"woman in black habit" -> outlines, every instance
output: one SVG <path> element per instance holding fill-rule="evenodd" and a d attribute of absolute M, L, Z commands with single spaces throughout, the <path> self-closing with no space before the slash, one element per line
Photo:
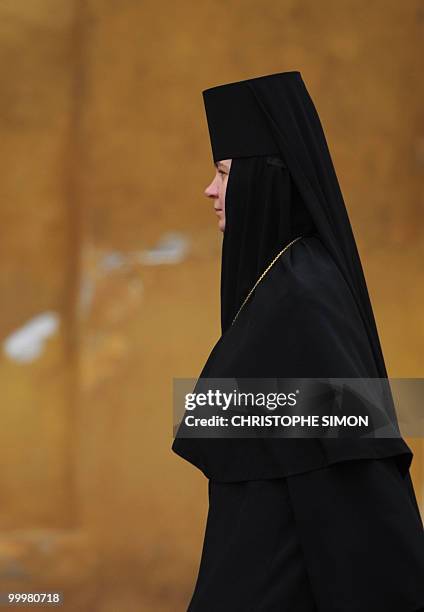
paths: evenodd
<path fill-rule="evenodd" d="M 216 174 L 204 193 L 213 200 L 223 235 L 221 279 L 221 336 L 212 350 L 199 378 L 287 378 L 294 377 L 387 378 L 383 355 L 355 240 L 319 117 L 299 71 L 291 71 L 262 76 L 205 89 L 203 95 Z M 199 570 L 188 612 L 413 612 L 424 608 L 424 531 L 409 471 L 413 454 L 401 436 L 380 438 L 286 438 L 268 439 L 183 437 L 181 425 L 171 449 L 201 470 L 209 480 L 209 509 Z"/>

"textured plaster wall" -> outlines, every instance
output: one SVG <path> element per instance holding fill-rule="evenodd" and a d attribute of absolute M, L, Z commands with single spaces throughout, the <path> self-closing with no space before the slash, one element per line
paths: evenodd
<path fill-rule="evenodd" d="M 216 84 L 284 70 L 300 70 L 320 114 L 360 250 L 390 376 L 423 375 L 423 196 L 424 132 L 421 67 L 424 9 L 420 0 L 401 3 L 394 1 L 293 1 L 162 2 L 127 0 L 3 0 L 0 4 L 0 66 L 2 89 L 0 100 L 1 159 L 0 208 L 2 264 L 0 268 L 2 353 L 0 363 L 2 422 L 0 429 L 0 529 L 0 590 L 48 585 L 66 591 L 69 610 L 184 611 L 197 571 L 207 507 L 207 483 L 202 475 L 170 452 L 172 429 L 172 377 L 196 377 L 219 334 L 219 264 L 221 241 L 212 208 L 202 193 L 214 172 L 200 90 Z M 422 441 L 410 441 L 416 453 L 413 476 L 421 500 L 424 485 Z"/>

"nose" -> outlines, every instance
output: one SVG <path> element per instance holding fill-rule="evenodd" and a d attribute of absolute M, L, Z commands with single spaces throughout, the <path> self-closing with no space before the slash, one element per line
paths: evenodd
<path fill-rule="evenodd" d="M 215 179 L 213 179 L 209 185 L 208 185 L 204 191 L 204 194 L 208 197 L 218 197 L 218 191 Z"/>

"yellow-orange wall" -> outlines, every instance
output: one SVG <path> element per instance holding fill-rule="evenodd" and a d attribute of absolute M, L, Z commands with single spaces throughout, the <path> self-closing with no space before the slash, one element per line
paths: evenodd
<path fill-rule="evenodd" d="M 1 402 L 0 443 L 0 590 L 63 590 L 68 611 L 184 611 L 196 577 L 207 507 L 207 482 L 200 473 L 172 453 L 172 377 L 196 377 L 219 334 L 219 264 L 221 241 L 212 209 L 202 192 L 214 174 L 200 90 L 217 84 L 285 70 L 300 70 L 321 117 L 361 254 L 389 373 L 393 377 L 422 377 L 424 368 L 423 271 L 424 242 L 422 169 L 424 164 L 422 53 L 424 10 L 420 0 L 346 0 L 193 1 L 111 0 L 2 0 L 0 7 L 1 252 L 0 281 L 1 296 L 0 329 L 3 342 L 39 313 L 53 312 L 60 323 L 32 361 L 18 361 L 3 350 L 0 360 Z M 145 256 L 168 232 L 176 232 L 187 247 L 173 263 L 151 264 Z M 413 475 L 419 500 L 424 502 L 424 459 L 422 440 L 408 440 L 415 451 Z"/>

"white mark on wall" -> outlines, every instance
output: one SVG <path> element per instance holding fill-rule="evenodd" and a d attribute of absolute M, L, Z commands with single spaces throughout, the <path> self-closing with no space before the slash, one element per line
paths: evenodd
<path fill-rule="evenodd" d="M 175 232 L 170 232 L 163 235 L 159 240 L 155 247 L 141 252 L 138 257 L 139 262 L 146 265 L 170 264 L 180 263 L 185 257 L 188 251 L 188 239 L 182 234 Z"/>
<path fill-rule="evenodd" d="M 99 264 L 99 269 L 103 272 L 108 272 L 121 269 L 131 262 L 131 254 L 127 255 L 121 252 L 117 251 L 112 251 L 105 254 L 101 260 Z"/>
<path fill-rule="evenodd" d="M 59 316 L 54 311 L 47 311 L 30 319 L 27 323 L 7 336 L 3 342 L 3 351 L 11 360 L 23 363 L 30 362 L 38 358 L 42 353 L 47 339 L 51 336 L 56 333 L 59 325 Z"/>
<path fill-rule="evenodd" d="M 163 234 L 153 247 L 128 251 L 120 251 L 116 250 L 104 251 L 89 245 L 85 247 L 78 301 L 78 312 L 84 316 L 90 310 L 97 294 L 105 287 L 104 282 L 106 280 L 110 288 L 109 280 L 121 281 L 126 285 L 128 296 L 138 300 L 141 296 L 144 289 L 142 280 L 138 278 L 128 278 L 132 275 L 138 275 L 140 266 L 152 266 L 162 264 L 179 264 L 185 259 L 189 249 L 190 242 L 187 236 L 178 232 L 168 232 Z M 109 294 L 111 289 L 106 290 Z"/>

